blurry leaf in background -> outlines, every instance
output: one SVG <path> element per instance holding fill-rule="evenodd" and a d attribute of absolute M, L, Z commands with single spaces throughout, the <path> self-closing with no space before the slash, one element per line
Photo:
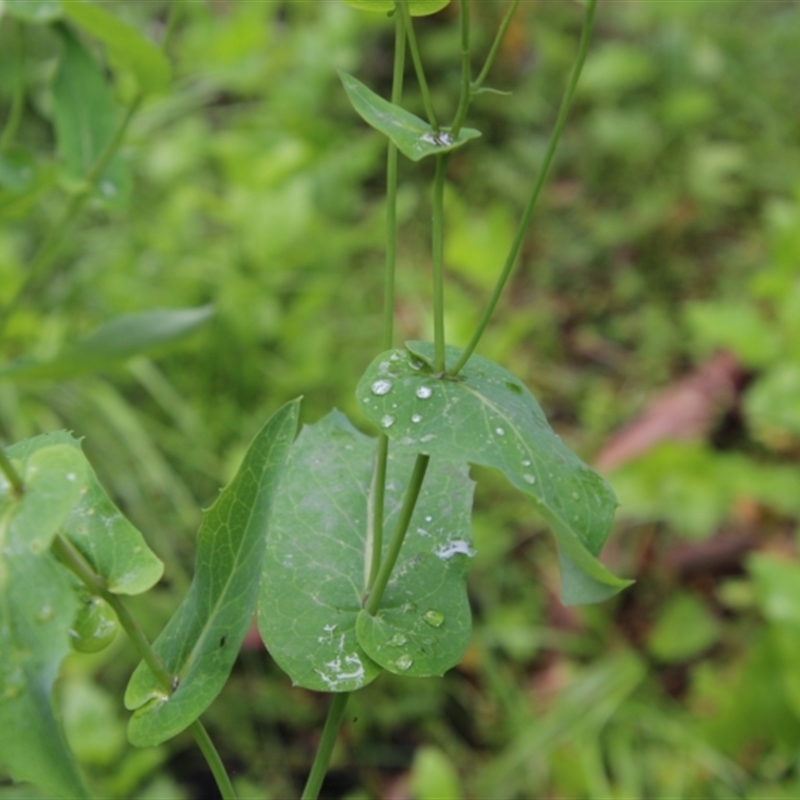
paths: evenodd
<path fill-rule="evenodd" d="M 686 593 L 677 593 L 672 595 L 661 610 L 654 627 L 648 635 L 647 648 L 657 660 L 668 663 L 683 662 L 699 656 L 716 642 L 720 634 L 720 625 L 705 603 L 693 595 Z"/>
<path fill-rule="evenodd" d="M 91 55 L 66 26 L 58 28 L 62 45 L 62 53 L 53 87 L 54 115 L 58 152 L 64 162 L 66 173 L 72 180 L 81 180 L 95 163 L 112 138 L 117 126 L 117 106 L 103 71 Z M 98 187 L 100 194 L 108 200 L 118 199 L 130 189 L 130 175 L 118 154 L 99 178 Z"/>
<path fill-rule="evenodd" d="M 726 348 L 733 352 L 744 366 L 756 368 L 770 365 L 782 353 L 782 344 L 780 335 L 774 324 L 751 302 L 744 300 L 693 302 L 687 304 L 685 311 L 687 323 L 700 347 L 707 352 L 719 348 Z"/>
<path fill-rule="evenodd" d="M 748 570 L 755 579 L 759 607 L 770 624 L 770 638 L 780 665 L 780 675 L 785 691 L 795 715 L 800 718 L 800 562 L 765 553 L 751 556 L 748 562 Z"/>
<path fill-rule="evenodd" d="M 208 322 L 214 314 L 214 306 L 207 305 L 191 309 L 161 309 L 120 316 L 102 326 L 87 337 L 64 349 L 58 356 L 48 361 L 36 361 L 32 359 L 22 359 L 0 366 L 0 376 L 18 379 L 62 380 L 120 365 L 127 358 L 179 340 Z"/>
<path fill-rule="evenodd" d="M 464 797 L 457 769 L 450 758 L 438 747 L 430 746 L 424 746 L 417 749 L 414 755 L 409 782 L 410 793 L 413 800 L 460 800 Z"/>
<path fill-rule="evenodd" d="M 747 421 L 755 437 L 777 451 L 791 450 L 800 440 L 800 364 L 788 362 L 779 365 L 767 372 L 748 387 L 744 400 L 744 408 Z"/>
<path fill-rule="evenodd" d="M 62 16 L 62 7 L 61 0 L 1 0 L 0 5 L 0 13 L 4 7 L 12 15 L 25 22 L 40 23 L 49 23 Z"/>
<path fill-rule="evenodd" d="M 134 28 L 106 11 L 98 5 L 84 0 L 71 0 L 63 6 L 66 16 L 85 30 L 102 41 L 106 45 L 111 60 L 130 70 L 135 74 L 141 88 L 144 92 L 154 92 L 168 88 L 171 72 L 171 65 L 161 49 L 146 39 Z"/>

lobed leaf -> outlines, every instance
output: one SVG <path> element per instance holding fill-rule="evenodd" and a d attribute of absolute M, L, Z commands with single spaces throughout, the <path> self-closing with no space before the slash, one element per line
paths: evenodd
<path fill-rule="evenodd" d="M 414 341 L 404 350 L 386 351 L 373 361 L 358 384 L 357 397 L 366 416 L 407 452 L 421 452 L 488 466 L 500 470 L 511 483 L 534 501 L 537 510 L 556 535 L 562 574 L 561 600 L 567 604 L 598 602 L 616 593 L 632 582 L 617 578 L 596 559 L 609 533 L 617 500 L 608 484 L 565 446 L 551 428 L 535 398 L 511 373 L 485 358 L 472 356 L 457 379 L 435 375 L 432 367 L 433 345 Z M 446 356 L 447 365 L 454 365 L 462 350 L 448 346 Z"/>
<path fill-rule="evenodd" d="M 82 179 L 96 161 L 114 134 L 117 122 L 117 113 L 114 99 L 102 69 L 68 28 L 61 26 L 59 30 L 63 48 L 58 70 L 53 85 L 54 117 L 58 152 L 65 164 L 67 172 L 74 179 Z M 100 193 L 109 198 L 118 196 L 128 183 L 128 175 L 118 155 L 112 161 L 99 180 Z"/>
<path fill-rule="evenodd" d="M 106 11 L 96 4 L 79 0 L 71 0 L 63 6 L 65 15 L 89 33 L 101 40 L 106 46 L 112 59 L 134 73 L 142 90 L 146 92 L 152 92 L 162 90 L 168 87 L 171 75 L 170 63 L 160 48 L 148 40 L 136 29 Z"/>
<path fill-rule="evenodd" d="M 130 357 L 179 340 L 208 322 L 214 314 L 214 308 L 211 304 L 195 308 L 183 309 L 159 309 L 138 313 L 123 315 L 103 325 L 87 337 L 66 348 L 54 358 L 46 361 L 39 361 L 32 359 L 21 359 L 0 367 L 0 377 L 9 377 L 19 379 L 36 379 L 61 380 L 111 367 Z"/>
<path fill-rule="evenodd" d="M 340 77 L 352 105 L 357 112 L 368 124 L 388 137 L 406 157 L 413 161 L 419 161 L 427 156 L 442 154 L 457 149 L 468 141 L 482 135 L 478 130 L 463 127 L 455 140 L 446 129 L 436 133 L 429 123 L 400 107 L 393 104 L 379 96 L 358 80 L 340 70 Z"/>
<path fill-rule="evenodd" d="M 470 517 L 473 486 L 465 470 L 439 459 L 431 463 L 397 565 L 375 618 L 362 611 L 373 544 L 369 501 L 376 442 L 355 429 L 343 414 L 334 411 L 315 425 L 305 427 L 292 450 L 270 523 L 259 601 L 259 631 L 271 655 L 296 685 L 320 691 L 349 692 L 369 684 L 382 668 L 406 675 L 440 675 L 460 661 L 469 639 L 471 622 L 465 587 L 471 548 Z M 413 466 L 413 456 L 389 454 L 383 544 L 387 547 Z"/>
<path fill-rule="evenodd" d="M 50 531 L 46 539 L 36 543 L 40 551 L 49 546 L 57 528 L 78 549 L 94 571 L 104 579 L 106 586 L 112 593 L 133 595 L 146 591 L 159 580 L 163 572 L 163 564 L 147 545 L 142 535 L 121 513 L 108 496 L 82 452 L 80 442 L 68 433 L 61 431 L 35 437 L 8 448 L 9 457 L 21 459 L 27 464 L 26 473 L 41 458 L 45 458 L 52 469 L 57 455 L 62 465 L 68 457 L 70 465 L 60 467 L 65 474 L 71 473 L 77 476 L 69 485 L 72 494 L 64 497 L 59 506 L 51 495 L 47 500 L 37 493 L 36 482 L 26 478 L 26 498 L 33 496 L 36 501 L 33 505 L 36 515 L 51 514 L 59 520 L 53 529 L 38 524 L 32 527 L 39 531 Z"/>
<path fill-rule="evenodd" d="M 146 664 L 141 663 L 132 676 L 125 695 L 125 707 L 135 711 L 129 724 L 129 740 L 137 746 L 152 746 L 171 738 L 191 724 L 212 702 L 224 686 L 253 615 L 265 542 L 265 531 L 275 491 L 297 428 L 300 400 L 295 400 L 283 407 L 270 418 L 253 440 L 236 475 L 211 508 L 206 511 L 199 531 L 195 577 L 185 599 L 154 644 L 154 648 L 169 673 L 174 676 L 176 687 L 169 695 Z"/>

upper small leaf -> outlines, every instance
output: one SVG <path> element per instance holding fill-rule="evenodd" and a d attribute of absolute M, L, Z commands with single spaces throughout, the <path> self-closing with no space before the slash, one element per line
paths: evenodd
<path fill-rule="evenodd" d="M 422 16 L 434 14 L 449 4 L 450 0 L 409 0 L 408 4 L 409 10 L 412 16 Z M 344 0 L 345 3 L 360 10 L 382 13 L 390 13 L 395 9 L 396 3 L 392 0 Z"/>
<path fill-rule="evenodd" d="M 181 309 L 158 309 L 139 313 L 123 315 L 103 325 L 87 337 L 66 348 L 54 358 L 47 361 L 21 359 L 0 367 L 0 376 L 22 379 L 38 379 L 61 380 L 111 367 L 132 356 L 178 340 L 189 334 L 209 321 L 215 311 L 212 305 L 206 305 L 197 308 Z"/>
<path fill-rule="evenodd" d="M 456 379 L 435 375 L 430 363 L 434 353 L 432 344 L 413 342 L 404 350 L 389 351 L 375 358 L 360 381 L 356 392 L 364 413 L 395 442 L 408 449 L 489 466 L 502 471 L 514 486 L 530 497 L 557 538 L 562 566 L 562 600 L 569 604 L 597 602 L 615 594 L 631 582 L 617 578 L 596 559 L 610 531 L 616 500 L 609 486 L 562 443 L 550 427 L 537 401 L 516 377 L 498 365 L 480 356 L 473 356 Z M 461 353 L 459 348 L 447 347 L 447 364 L 453 366 Z"/>
<path fill-rule="evenodd" d="M 159 48 L 141 35 L 138 30 L 109 13 L 96 4 L 79 0 L 72 0 L 64 4 L 64 13 L 89 33 L 100 39 L 107 46 L 111 59 L 134 73 L 143 91 L 148 92 L 161 90 L 167 87 L 170 81 L 171 69 L 168 59 Z"/>
<path fill-rule="evenodd" d="M 236 475 L 211 508 L 205 512 L 198 536 L 195 577 L 185 599 L 154 644 L 154 649 L 178 686 L 169 695 L 146 664 L 141 663 L 133 674 L 125 695 L 125 707 L 136 710 L 129 723 L 129 740 L 137 746 L 153 746 L 171 738 L 191 724 L 212 702 L 224 686 L 253 615 L 264 548 L 267 520 L 286 457 L 296 432 L 300 401 L 295 400 L 282 408 L 270 418 L 252 442 Z"/>
<path fill-rule="evenodd" d="M 59 28 L 63 46 L 63 50 L 53 87 L 54 117 L 58 151 L 71 178 L 82 180 L 95 163 L 114 134 L 117 122 L 117 111 L 113 95 L 100 66 L 65 25 Z M 124 164 L 117 155 L 100 178 L 99 186 L 101 194 L 109 199 L 120 196 L 127 187 L 129 176 Z"/>
<path fill-rule="evenodd" d="M 446 129 L 436 133 L 431 125 L 408 111 L 385 100 L 355 78 L 340 70 L 340 77 L 353 107 L 368 124 L 388 137 L 406 157 L 413 161 L 418 161 L 427 156 L 436 155 L 457 149 L 468 141 L 481 135 L 479 131 L 469 128 L 462 128 L 455 140 Z"/>

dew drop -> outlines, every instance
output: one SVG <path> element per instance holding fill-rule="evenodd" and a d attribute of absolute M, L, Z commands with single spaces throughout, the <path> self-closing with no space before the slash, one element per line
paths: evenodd
<path fill-rule="evenodd" d="M 531 461 L 528 459 L 526 459 L 521 462 L 522 466 L 529 467 L 527 466 L 531 466 Z"/>
<path fill-rule="evenodd" d="M 434 609 L 430 609 L 423 614 L 423 620 L 429 625 L 436 628 L 440 627 L 444 621 L 444 615 L 439 611 Z"/>
<path fill-rule="evenodd" d="M 372 393 L 377 396 L 387 395 L 392 388 L 392 382 L 387 379 L 378 379 L 372 383 L 371 388 Z"/>
<path fill-rule="evenodd" d="M 381 418 L 380 422 L 381 428 L 387 429 L 393 425 L 396 419 L 391 415 L 387 414 Z"/>
<path fill-rule="evenodd" d="M 505 435 L 505 431 L 502 427 L 498 427 L 495 429 L 495 433 L 500 436 L 501 436 Z"/>
<path fill-rule="evenodd" d="M 420 370 L 424 366 L 424 362 L 420 360 L 415 358 L 411 358 L 409 362 L 409 366 L 416 371 Z"/>
<path fill-rule="evenodd" d="M 420 438 L 420 442 L 425 443 L 429 442 L 436 438 L 436 434 L 429 433 L 424 435 Z"/>
<path fill-rule="evenodd" d="M 387 642 L 388 645 L 397 647 L 401 647 L 408 643 L 407 637 L 399 633 L 395 633 Z"/>
<path fill-rule="evenodd" d="M 532 485 L 536 483 L 536 477 L 530 474 L 526 473 L 524 474 L 523 475 L 523 480 L 528 483 Z"/>
<path fill-rule="evenodd" d="M 418 387 L 416 391 L 416 396 L 420 399 L 429 399 L 432 395 L 433 391 L 430 387 L 422 385 Z M 374 391 L 374 384 L 373 389 Z"/>
<path fill-rule="evenodd" d="M 411 417 L 412 424 L 413 423 L 418 423 L 422 421 L 422 416 L 419 414 L 414 413 Z"/>
<path fill-rule="evenodd" d="M 425 521 L 429 523 L 430 522 L 434 519 L 433 518 L 431 515 L 426 515 L 424 519 L 425 519 Z"/>
<path fill-rule="evenodd" d="M 410 669 L 413 665 L 413 659 L 405 653 L 396 660 L 395 665 L 397 669 L 404 672 Z"/>

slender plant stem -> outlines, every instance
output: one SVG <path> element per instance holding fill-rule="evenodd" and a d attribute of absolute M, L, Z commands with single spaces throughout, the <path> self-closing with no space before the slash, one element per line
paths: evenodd
<path fill-rule="evenodd" d="M 95 572 L 79 551 L 65 538 L 60 534 L 55 537 L 52 546 L 53 553 L 92 593 L 101 597 L 113 608 L 122 627 L 131 640 L 138 653 L 153 673 L 167 696 L 174 691 L 174 678 L 165 667 L 136 620 L 120 597 L 109 591 L 103 578 Z M 214 776 L 221 794 L 224 800 L 236 800 L 235 792 L 217 751 L 201 722 L 197 719 L 189 728 L 206 760 Z"/>
<path fill-rule="evenodd" d="M 564 94 L 556 121 L 543 162 L 505 262 L 490 299 L 471 339 L 452 371 L 453 376 L 461 370 L 476 348 L 486 328 L 515 265 L 534 209 L 542 189 L 566 120 L 570 105 L 579 79 L 589 46 L 597 0 L 588 0 L 577 57 Z"/>
<path fill-rule="evenodd" d="M 387 157 L 386 245 L 383 343 L 385 350 L 393 347 L 393 332 L 397 238 L 398 149 L 393 142 L 389 141 Z M 384 509 L 388 451 L 388 439 L 385 434 L 380 433 L 370 497 L 371 517 L 370 541 L 372 547 L 370 568 L 367 584 L 367 592 L 371 589 L 378 572 L 382 555 Z M 399 106 L 402 96 L 406 41 L 404 24 L 400 15 L 395 15 L 395 46 L 391 102 Z"/>
<path fill-rule="evenodd" d="M 477 90 L 481 88 L 487 77 L 495 61 L 504 38 L 519 4 L 520 0 L 514 0 L 506 12 L 493 42 L 483 67 L 478 76 L 472 85 L 472 94 L 474 95 Z"/>
<path fill-rule="evenodd" d="M 443 373 L 446 367 L 445 360 L 444 294 L 444 267 L 443 263 L 444 215 L 443 203 L 445 179 L 449 155 L 437 155 L 432 200 L 432 261 L 434 316 L 434 345 L 435 349 L 434 368 L 438 373 Z"/>
<path fill-rule="evenodd" d="M 21 497 L 24 493 L 24 483 L 21 477 L 5 453 L 2 447 L 0 447 L 0 470 L 5 476 L 11 485 L 13 492 L 17 497 Z"/>
<path fill-rule="evenodd" d="M 430 456 L 418 453 L 403 503 L 387 553 L 371 591 L 366 600 L 365 608 L 370 615 L 376 614 L 400 552 L 412 516 L 422 487 Z"/>
<path fill-rule="evenodd" d="M 371 549 L 369 574 L 366 587 L 367 593 L 371 591 L 379 571 L 382 558 L 384 509 L 385 505 L 385 492 L 389 444 L 388 437 L 382 433 L 379 438 L 376 456 L 376 460 L 370 492 L 370 501 L 371 513 L 369 523 L 368 539 Z"/>
<path fill-rule="evenodd" d="M 302 795 L 302 800 L 317 800 L 330 760 L 339 730 L 341 726 L 349 697 L 349 693 L 336 693 L 333 697 L 312 768 Z"/>
<path fill-rule="evenodd" d="M 11 105 L 9 116 L 0 139 L 0 152 L 4 151 L 14 142 L 22 117 L 24 105 L 24 74 L 25 48 L 24 27 L 12 19 L 14 44 L 14 81 Z"/>
<path fill-rule="evenodd" d="M 453 139 L 457 139 L 467 114 L 472 94 L 471 81 L 470 24 L 470 11 L 469 0 L 460 0 L 460 21 L 461 43 L 462 78 L 461 91 L 456 115 L 450 132 Z"/>
<path fill-rule="evenodd" d="M 385 279 L 383 345 L 387 350 L 393 346 L 394 301 L 397 240 L 397 201 L 398 179 L 398 151 L 396 145 L 389 139 L 387 154 L 386 241 Z M 402 97 L 406 42 L 405 27 L 401 17 L 396 14 L 395 35 L 395 46 L 391 102 L 396 105 L 400 104 Z"/>
<path fill-rule="evenodd" d="M 405 27 L 408 43 L 429 123 L 437 134 L 440 130 L 433 106 L 428 85 L 418 47 L 412 19 L 406 0 L 400 0 L 397 4 Z"/>

